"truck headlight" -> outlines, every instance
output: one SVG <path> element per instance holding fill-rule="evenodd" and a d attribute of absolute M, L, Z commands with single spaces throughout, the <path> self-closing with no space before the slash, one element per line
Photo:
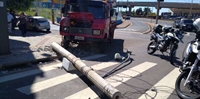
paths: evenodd
<path fill-rule="evenodd" d="M 99 30 L 93 30 L 93 35 L 100 35 L 101 33 L 101 31 Z"/>
<path fill-rule="evenodd" d="M 68 32 L 69 31 L 68 27 L 64 27 L 63 30 L 64 32 Z"/>

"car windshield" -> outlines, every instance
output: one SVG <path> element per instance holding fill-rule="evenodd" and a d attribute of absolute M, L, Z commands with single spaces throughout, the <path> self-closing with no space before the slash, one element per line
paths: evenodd
<path fill-rule="evenodd" d="M 88 12 L 93 14 L 94 18 L 98 18 L 102 19 L 105 18 L 105 6 L 104 8 L 105 4 L 102 2 L 97 2 L 89 1 L 91 2 L 81 4 L 75 3 L 68 4 L 68 12 Z"/>
<path fill-rule="evenodd" d="M 43 18 L 39 18 L 38 17 L 37 22 L 47 22 L 47 19 Z"/>
<path fill-rule="evenodd" d="M 193 21 L 191 20 L 183 20 L 183 23 L 193 23 Z"/>

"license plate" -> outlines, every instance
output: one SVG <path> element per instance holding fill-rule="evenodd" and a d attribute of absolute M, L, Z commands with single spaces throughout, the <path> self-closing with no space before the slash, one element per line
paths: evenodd
<path fill-rule="evenodd" d="M 84 37 L 79 36 L 75 36 L 75 38 L 73 39 L 80 40 L 84 40 Z"/>

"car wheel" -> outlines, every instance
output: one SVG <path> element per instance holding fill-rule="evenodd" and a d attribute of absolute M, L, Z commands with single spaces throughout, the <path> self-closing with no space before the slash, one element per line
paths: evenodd
<path fill-rule="evenodd" d="M 49 33 L 50 29 L 50 28 L 45 30 L 47 30 Z"/>
<path fill-rule="evenodd" d="M 36 32 L 40 31 L 39 30 L 38 28 L 34 27 L 31 29 Z"/>

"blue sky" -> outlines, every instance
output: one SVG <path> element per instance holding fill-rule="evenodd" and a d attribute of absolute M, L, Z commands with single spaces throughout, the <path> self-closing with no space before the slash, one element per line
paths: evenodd
<path fill-rule="evenodd" d="M 178 2 L 187 3 L 191 3 L 192 1 L 192 0 L 164 0 L 164 2 Z M 129 1 L 138 2 L 136 1 L 141 2 L 155 2 L 158 0 L 128 0 Z M 163 8 L 160 10 L 160 14 L 162 12 L 169 12 L 169 9 L 167 8 Z M 199 3 L 200 5 L 200 0 L 193 0 L 193 2 L 194 3 Z M 149 8 L 152 10 L 153 8 L 153 12 L 156 12 L 156 9 L 153 7 Z M 122 1 L 127 2 L 127 0 L 117 0 L 118 1 Z M 140 7 L 134 7 L 133 9 L 137 9 L 140 8 Z M 125 10 L 127 9 L 123 9 L 121 10 Z M 142 8 L 143 8 L 145 7 L 141 7 Z"/>

